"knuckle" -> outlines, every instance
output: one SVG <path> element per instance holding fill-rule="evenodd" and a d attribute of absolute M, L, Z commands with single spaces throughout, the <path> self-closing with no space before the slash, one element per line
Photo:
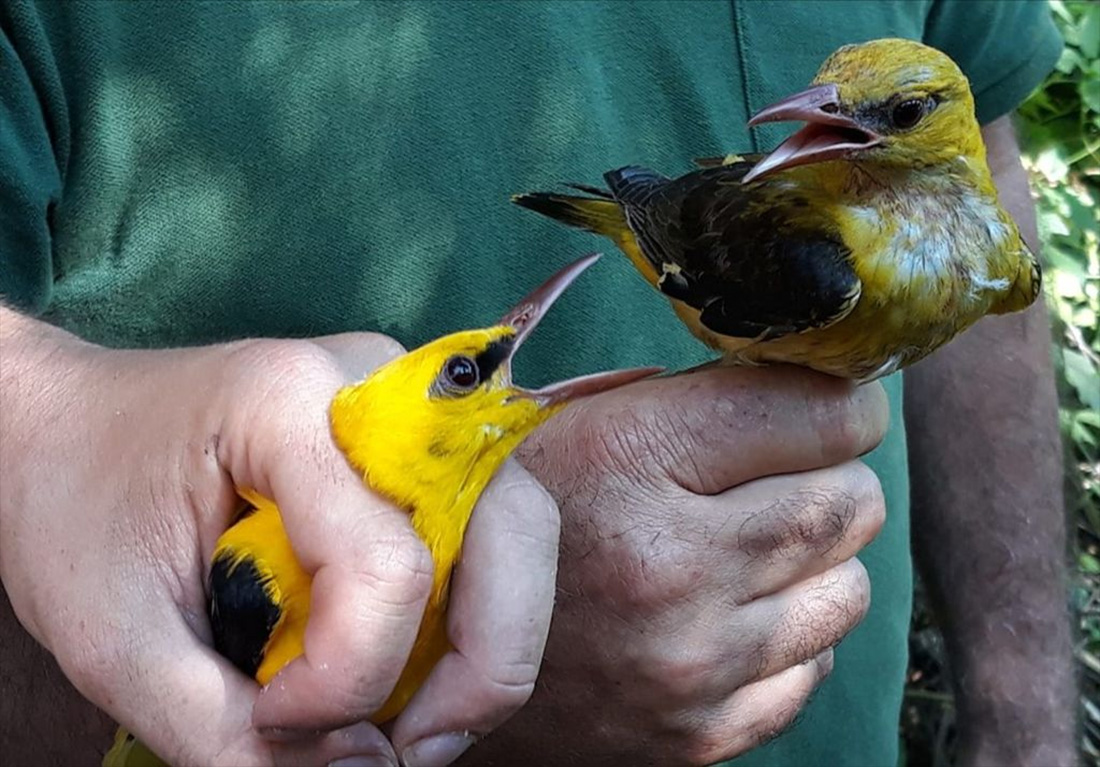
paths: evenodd
<path fill-rule="evenodd" d="M 389 601 L 402 604 L 416 603 L 426 597 L 430 589 L 434 570 L 433 560 L 426 546 L 410 532 L 372 541 L 359 572 L 359 577 L 375 591 L 381 591 L 389 595 Z"/>
<path fill-rule="evenodd" d="M 258 339 L 242 342 L 231 352 L 231 360 L 238 369 L 244 371 L 245 383 L 250 391 L 260 392 L 266 395 L 259 400 L 273 397 L 277 400 L 292 398 L 297 402 L 306 393 L 319 387 L 327 397 L 342 381 L 342 375 L 334 357 L 318 345 L 306 340 L 291 339 L 287 340 Z"/>
<path fill-rule="evenodd" d="M 552 546 L 556 555 L 561 525 L 561 519 L 556 501 L 540 483 L 529 475 L 524 474 L 516 476 L 510 474 L 506 476 L 498 476 L 483 495 L 479 503 L 491 505 L 494 514 L 501 514 L 506 521 L 509 534 L 543 545 Z"/>
<path fill-rule="evenodd" d="M 538 669 L 536 664 L 510 664 L 493 669 L 491 673 L 486 673 L 482 691 L 475 697 L 491 710 L 517 710 L 527 703 L 533 693 Z"/>
<path fill-rule="evenodd" d="M 804 688 L 795 690 L 792 694 L 780 698 L 762 712 L 759 718 L 750 725 L 748 734 L 749 748 L 755 748 L 770 742 L 782 734 L 792 725 L 808 699 L 813 690 L 812 685 Z"/>
<path fill-rule="evenodd" d="M 860 621 L 866 614 L 870 606 L 871 598 L 871 584 L 868 572 L 862 563 L 854 558 L 845 564 L 851 574 L 850 597 L 850 610 L 854 625 Z"/>
<path fill-rule="evenodd" d="M 823 455 L 830 457 L 846 457 L 853 458 L 869 450 L 882 439 L 888 418 L 888 404 L 884 389 L 878 383 L 853 389 L 847 388 L 843 395 L 822 398 L 811 411 L 811 422 L 820 442 Z"/>
<path fill-rule="evenodd" d="M 706 767 L 717 764 L 737 755 L 747 749 L 735 748 L 736 736 L 727 729 L 713 726 L 691 734 L 681 751 L 684 756 L 685 763 L 690 767 Z"/>
<path fill-rule="evenodd" d="M 768 684 L 766 691 L 761 691 L 738 739 L 736 753 L 742 753 L 770 742 L 790 728 L 804 709 L 809 699 L 822 680 L 819 663 L 813 659 L 764 684 Z"/>
<path fill-rule="evenodd" d="M 793 607 L 793 622 L 809 629 L 808 634 L 830 640 L 830 645 L 838 642 L 862 620 L 870 605 L 870 583 L 865 569 L 858 560 L 853 559 L 836 567 L 834 571 L 812 588 L 809 593 Z M 809 657 L 815 648 L 807 648 L 812 651 L 801 653 L 800 658 Z"/>
<path fill-rule="evenodd" d="M 857 461 L 853 465 L 857 477 L 855 494 L 859 501 L 859 517 L 860 537 L 862 542 L 867 542 L 874 538 L 881 531 L 886 519 L 886 505 L 884 493 L 878 475 L 866 464 L 861 461 Z"/>
<path fill-rule="evenodd" d="M 392 690 L 380 684 L 375 677 L 353 672 L 339 677 L 335 677 L 325 686 L 323 703 L 319 709 L 333 724 L 346 725 L 355 720 L 361 713 L 374 712 L 381 708 L 390 696 Z"/>
<path fill-rule="evenodd" d="M 244 342 L 236 349 L 236 355 L 251 368 L 270 369 L 289 372 L 309 372 L 319 369 L 335 371 L 335 365 L 330 354 L 316 344 L 304 339 L 256 339 Z"/>
<path fill-rule="evenodd" d="M 778 631 L 755 651 L 760 663 L 754 674 L 744 681 L 759 679 L 771 669 L 792 667 L 819 656 L 841 641 L 864 618 L 870 603 L 870 585 L 865 570 L 857 560 L 853 559 L 834 568 L 806 590 L 787 607 Z"/>
<path fill-rule="evenodd" d="M 503 658 L 495 659 L 491 666 L 482 672 L 490 685 L 510 690 L 524 692 L 524 701 L 530 694 L 539 672 L 539 658 L 524 658 L 519 656 L 507 659 Z M 515 697 L 518 693 L 510 693 Z"/>
<path fill-rule="evenodd" d="M 788 556 L 792 549 L 809 549 L 823 556 L 840 543 L 851 526 L 858 509 L 856 498 L 845 488 L 830 485 L 803 488 L 781 497 L 744 520 L 738 535 L 739 547 L 751 556 L 771 559 Z"/>

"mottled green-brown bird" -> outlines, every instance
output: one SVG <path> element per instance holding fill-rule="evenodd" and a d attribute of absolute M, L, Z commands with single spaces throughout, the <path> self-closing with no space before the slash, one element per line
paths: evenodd
<path fill-rule="evenodd" d="M 514 202 L 569 225 L 607 236 L 623 250 L 646 280 L 664 294 L 692 332 L 734 364 L 791 363 L 862 382 L 885 376 L 926 356 L 985 315 L 1020 311 L 1034 302 L 1041 286 L 1040 264 L 1022 240 L 1015 222 L 998 201 L 967 78 L 947 55 L 926 45 L 899 38 L 841 47 L 825 61 L 809 88 L 759 111 L 748 124 L 801 120 L 807 123 L 767 156 L 737 156 L 699 162 L 702 167 L 675 179 L 635 165 L 604 174 L 607 190 L 571 184 L 586 195 L 535 193 L 514 196 Z"/>

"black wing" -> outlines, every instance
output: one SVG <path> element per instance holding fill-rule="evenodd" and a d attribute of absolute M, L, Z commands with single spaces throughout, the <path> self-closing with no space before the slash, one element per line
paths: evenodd
<path fill-rule="evenodd" d="M 741 178 L 754 164 L 747 161 L 702 169 L 672 180 L 643 168 L 629 167 L 607 173 L 605 178 L 643 252 L 661 276 L 660 291 L 701 311 L 700 322 L 716 334 L 749 339 L 773 338 L 831 324 L 846 315 L 856 303 L 862 286 L 852 267 L 849 249 L 795 190 L 774 188 L 763 184 L 741 185 Z"/>
<path fill-rule="evenodd" d="M 246 558 L 234 564 L 231 552 L 227 552 L 212 563 L 210 578 L 211 599 L 209 612 L 215 649 L 248 676 L 254 677 L 263 659 L 266 646 L 282 614 L 281 607 L 272 601 L 265 590 L 263 577 L 253 561 Z"/>

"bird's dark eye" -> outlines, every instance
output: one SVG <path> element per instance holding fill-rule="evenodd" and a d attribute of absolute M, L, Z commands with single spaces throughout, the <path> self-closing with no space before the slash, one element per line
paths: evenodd
<path fill-rule="evenodd" d="M 449 359 L 446 363 L 443 373 L 446 384 L 450 387 L 463 390 L 474 389 L 480 382 L 480 377 L 478 367 L 475 361 L 465 356 L 456 356 Z"/>
<path fill-rule="evenodd" d="M 922 119 L 925 114 L 927 104 L 925 100 L 921 99 L 909 99 L 894 106 L 891 113 L 891 119 L 893 126 L 899 129 L 908 129 L 913 127 Z"/>

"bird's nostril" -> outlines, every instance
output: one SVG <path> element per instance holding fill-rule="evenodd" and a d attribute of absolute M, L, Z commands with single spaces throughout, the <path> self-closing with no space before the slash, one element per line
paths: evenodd
<path fill-rule="evenodd" d="M 831 114 L 836 114 L 839 110 L 838 105 L 830 103 L 826 103 L 820 107 L 821 111 Z"/>

